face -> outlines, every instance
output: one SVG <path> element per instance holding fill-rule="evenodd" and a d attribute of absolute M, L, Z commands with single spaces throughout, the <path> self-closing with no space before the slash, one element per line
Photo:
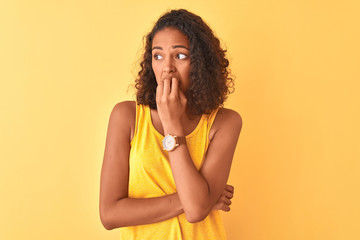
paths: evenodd
<path fill-rule="evenodd" d="M 188 41 L 187 36 L 180 31 L 175 28 L 170 28 L 168 27 L 156 33 L 153 39 L 152 48 L 152 68 L 156 78 L 157 84 L 165 79 L 174 77 L 179 80 L 179 89 L 185 93 L 189 87 L 190 83 L 190 58 L 189 45 Z"/>

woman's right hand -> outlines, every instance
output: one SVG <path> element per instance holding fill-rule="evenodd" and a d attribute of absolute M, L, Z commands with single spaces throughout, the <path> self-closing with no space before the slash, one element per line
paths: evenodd
<path fill-rule="evenodd" d="M 229 200 L 233 198 L 234 191 L 234 187 L 231 185 L 229 185 L 227 184 L 224 189 L 223 193 L 222 194 L 212 209 L 213 210 L 221 210 L 226 212 L 230 211 L 231 200 Z"/>

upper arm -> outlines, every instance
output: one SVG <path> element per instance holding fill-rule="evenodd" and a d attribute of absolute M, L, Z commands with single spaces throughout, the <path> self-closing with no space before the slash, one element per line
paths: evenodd
<path fill-rule="evenodd" d="M 118 200 L 127 196 L 128 192 L 128 184 L 129 172 L 128 174 L 129 165 L 130 139 L 131 139 L 135 123 L 135 117 L 136 113 L 135 102 L 126 101 L 126 102 L 117 103 L 112 110 L 109 121 L 108 126 L 104 155 L 101 173 L 100 186 L 100 214 L 103 219 L 105 210 Z"/>
<path fill-rule="evenodd" d="M 218 199 L 223 191 L 228 179 L 229 174 L 233 157 L 242 125 L 242 120 L 240 115 L 235 111 L 228 109 L 221 109 L 217 115 L 213 125 L 216 129 L 215 133 L 209 145 L 203 166 L 200 170 L 201 175 L 205 178 L 208 184 L 210 193 L 211 200 L 214 204 Z"/>

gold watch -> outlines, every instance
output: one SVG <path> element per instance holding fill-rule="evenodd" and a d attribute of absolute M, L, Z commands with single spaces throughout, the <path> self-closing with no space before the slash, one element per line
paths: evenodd
<path fill-rule="evenodd" d="M 175 135 L 168 134 L 167 137 L 166 135 L 162 141 L 163 145 L 163 149 L 167 151 L 171 151 L 175 149 L 175 148 L 181 144 L 186 144 L 186 139 L 185 137 L 173 136 Z"/>

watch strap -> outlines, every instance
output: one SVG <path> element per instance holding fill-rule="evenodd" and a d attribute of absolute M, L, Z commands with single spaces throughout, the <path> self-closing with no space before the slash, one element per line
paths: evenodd
<path fill-rule="evenodd" d="M 174 136 L 176 140 L 176 142 L 178 145 L 185 144 L 186 144 L 186 137 L 182 136 Z"/>

